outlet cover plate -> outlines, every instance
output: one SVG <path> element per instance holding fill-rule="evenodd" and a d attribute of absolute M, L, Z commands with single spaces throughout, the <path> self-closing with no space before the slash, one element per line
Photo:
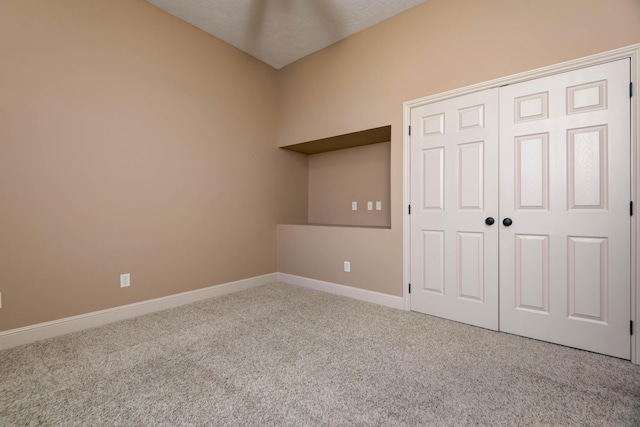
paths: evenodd
<path fill-rule="evenodd" d="M 121 274 L 120 277 L 120 287 L 122 288 L 129 287 L 130 285 L 130 273 L 125 273 L 127 274 Z"/>

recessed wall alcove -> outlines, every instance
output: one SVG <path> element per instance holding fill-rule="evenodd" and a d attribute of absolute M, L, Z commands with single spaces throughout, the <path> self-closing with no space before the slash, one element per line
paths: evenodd
<path fill-rule="evenodd" d="M 380 228 L 390 228 L 391 223 L 390 210 L 390 153 L 391 125 L 280 147 L 286 149 L 308 155 L 308 225 L 323 225 Z M 353 210 L 353 202 L 357 204 Z"/>

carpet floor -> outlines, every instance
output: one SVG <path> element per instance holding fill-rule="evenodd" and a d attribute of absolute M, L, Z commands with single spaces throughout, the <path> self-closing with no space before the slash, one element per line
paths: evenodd
<path fill-rule="evenodd" d="M 465 325 L 412 312 L 397 310 L 284 284 L 276 283 L 11 349 L 0 351 L 0 425 L 101 426 L 459 426 L 640 426 L 640 367 L 627 361 Z"/>

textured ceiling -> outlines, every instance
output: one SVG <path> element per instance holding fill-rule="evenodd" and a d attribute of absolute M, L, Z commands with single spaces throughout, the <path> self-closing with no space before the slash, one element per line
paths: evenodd
<path fill-rule="evenodd" d="M 224 41 L 244 51 L 277 69 L 286 65 L 428 0 L 145 0 L 150 3 Z"/>

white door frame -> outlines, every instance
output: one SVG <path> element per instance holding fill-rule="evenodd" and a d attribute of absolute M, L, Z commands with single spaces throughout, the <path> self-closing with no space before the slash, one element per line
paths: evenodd
<path fill-rule="evenodd" d="M 410 137 L 408 131 L 411 119 L 412 108 L 487 89 L 534 79 L 590 66 L 625 58 L 631 58 L 631 80 L 633 84 L 633 95 L 631 102 L 631 188 L 634 214 L 631 218 L 631 319 L 635 325 L 631 341 L 631 363 L 640 364 L 640 342 L 637 338 L 639 333 L 640 305 L 640 290 L 638 286 L 640 282 L 640 255 L 637 249 L 637 244 L 640 239 L 637 219 L 640 214 L 640 180 L 638 174 L 638 166 L 640 162 L 640 135 L 638 117 L 640 110 L 640 96 L 637 91 L 640 84 L 640 43 L 610 51 L 529 71 L 409 101 L 403 104 L 404 113 L 403 124 L 405 130 L 403 140 L 403 252 L 403 297 L 405 310 L 410 310 L 410 295 L 408 291 L 410 280 L 410 218 L 408 208 L 410 204 Z"/>

